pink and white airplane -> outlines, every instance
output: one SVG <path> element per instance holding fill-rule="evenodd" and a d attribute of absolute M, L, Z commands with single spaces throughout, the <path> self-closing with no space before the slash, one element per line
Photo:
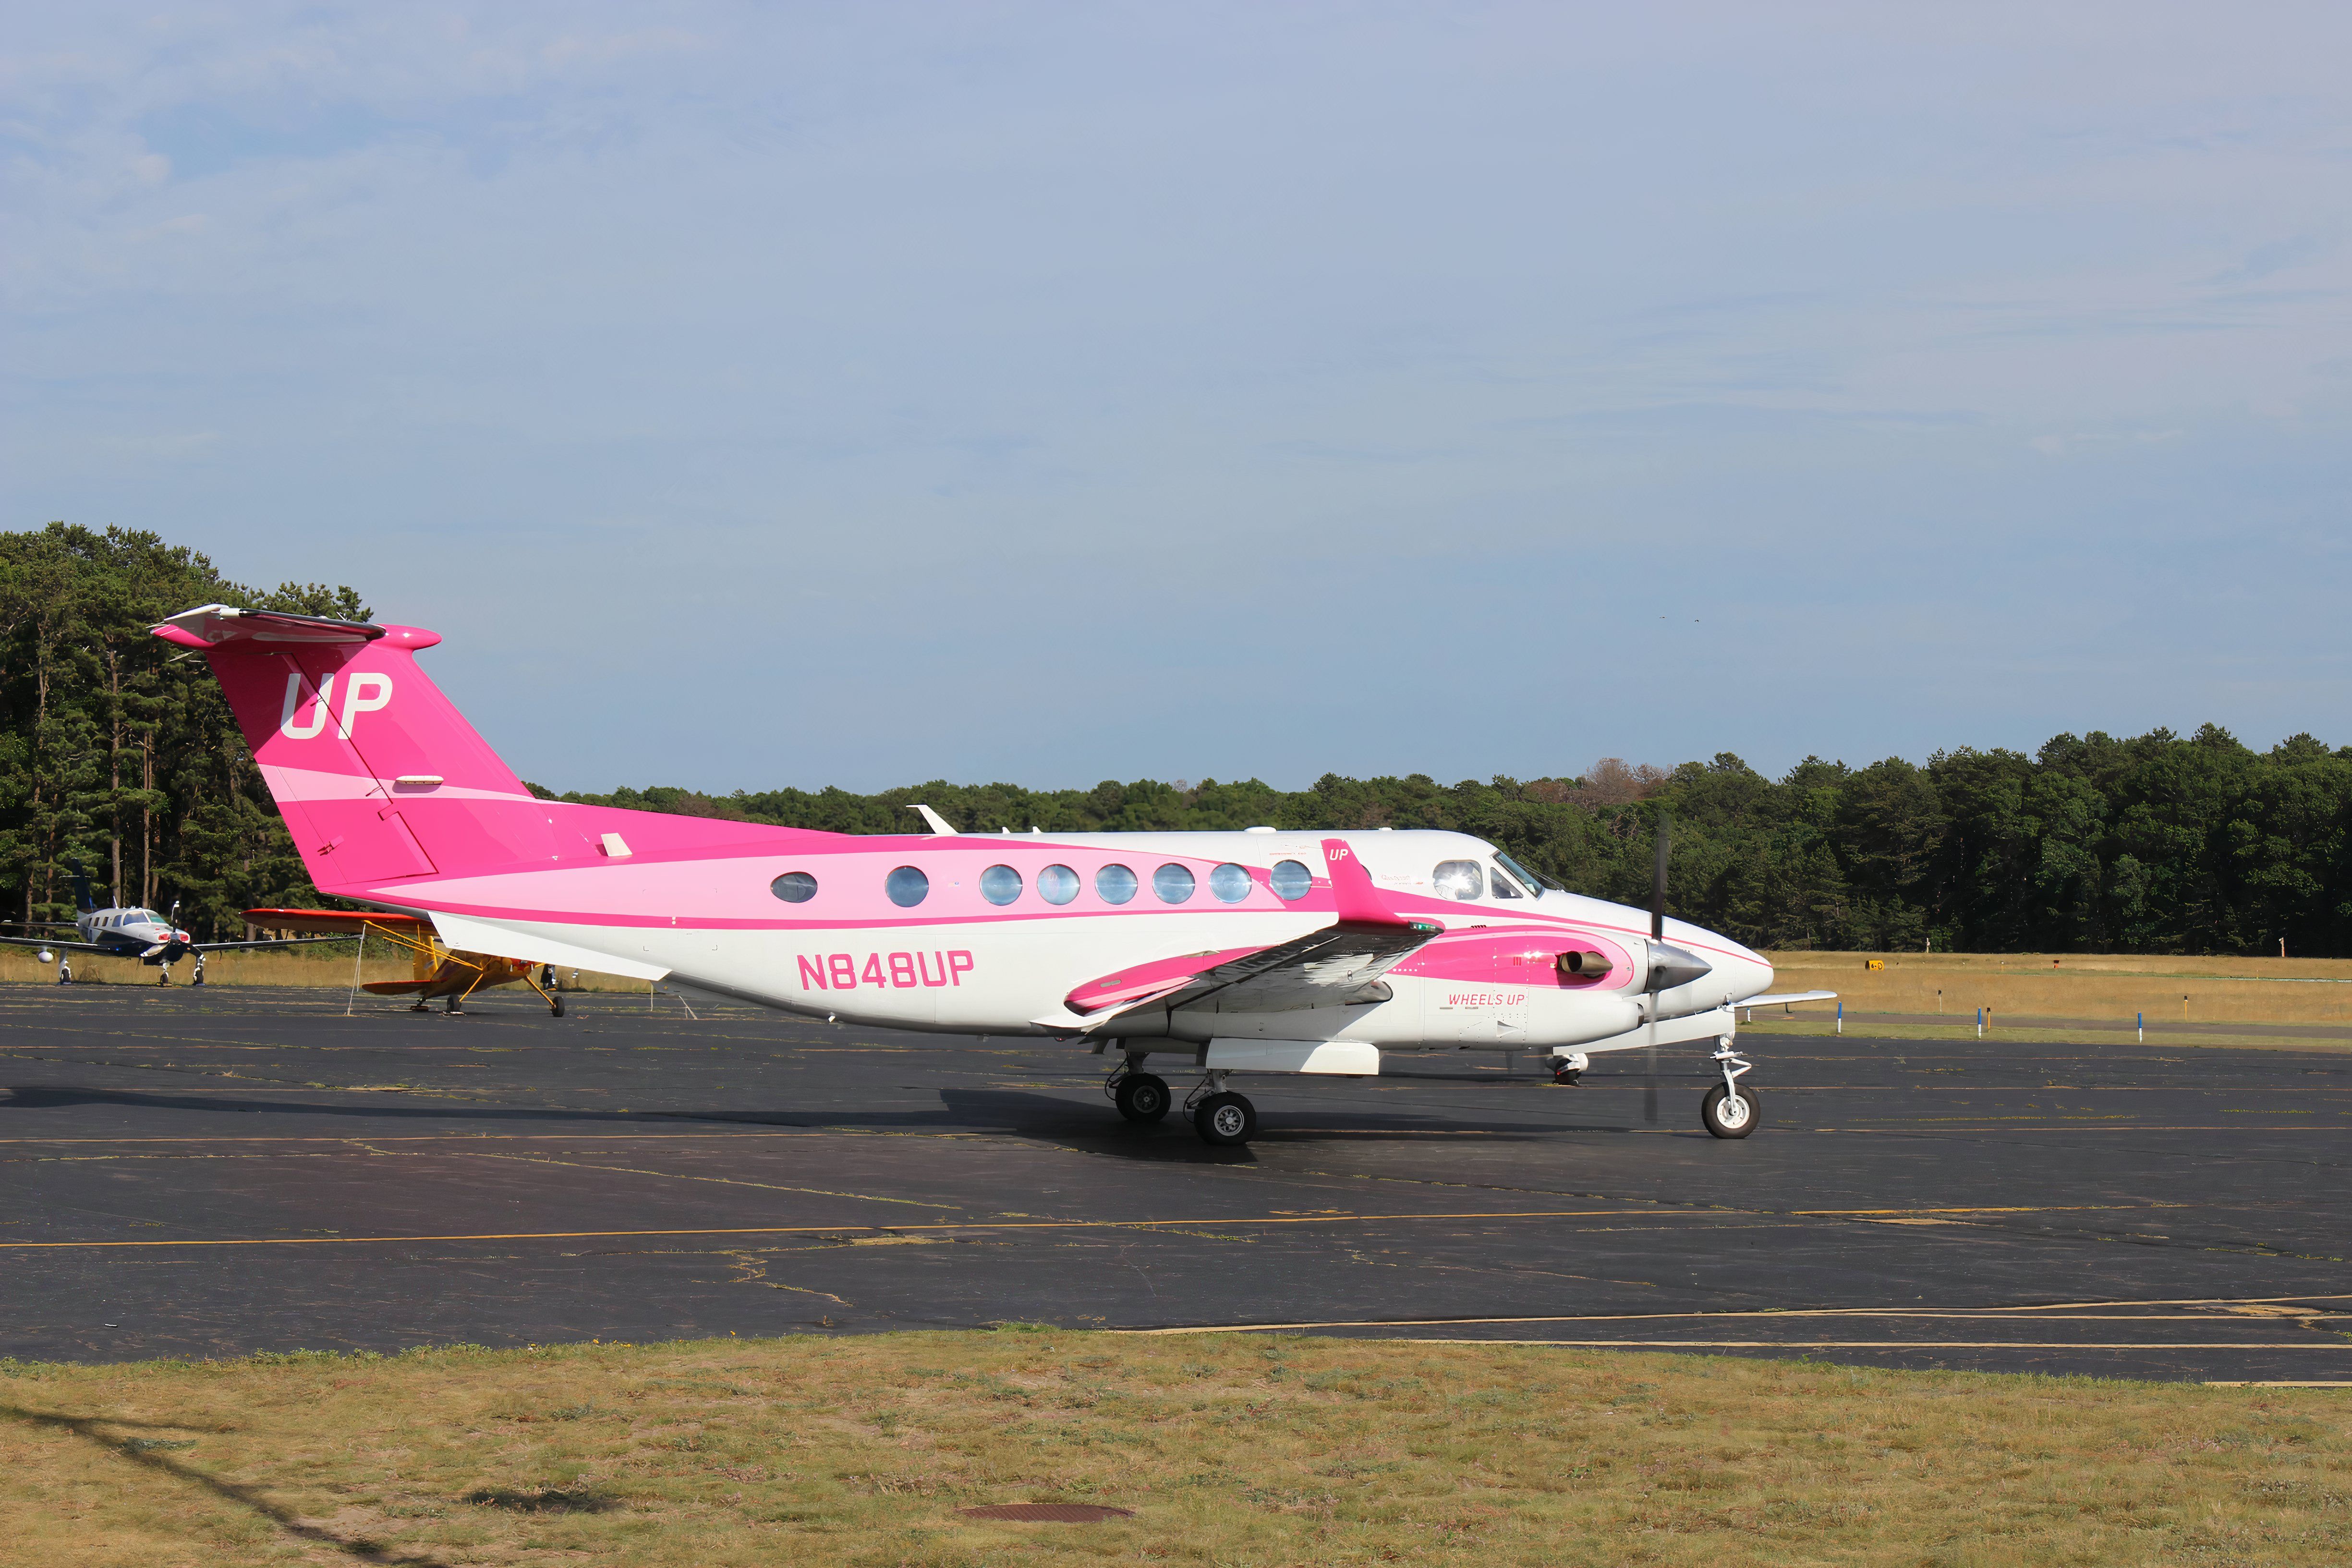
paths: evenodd
<path fill-rule="evenodd" d="M 1257 1128 L 1251 1101 L 1225 1086 L 1234 1073 L 1378 1074 L 1384 1051 L 1475 1050 L 1541 1055 L 1570 1083 L 1598 1052 L 1708 1041 L 1722 1079 L 1705 1096 L 1701 1121 L 1717 1137 L 1743 1138 L 1757 1125 L 1757 1096 L 1738 1081 L 1751 1066 L 1734 1052 L 1734 1005 L 1808 998 L 1769 996 L 1771 965 L 1739 943 L 1685 923 L 1569 892 L 1473 836 L 1431 831 L 960 835 L 922 806 L 929 835 L 853 836 L 537 800 L 414 662 L 438 635 L 411 626 L 349 623 L 212 605 L 171 616 L 153 635 L 207 656 L 316 885 L 323 893 L 429 918 L 447 946 L 703 989 L 798 1014 L 900 1029 L 1056 1037 L 1117 1058 L 1107 1085 L 1120 1112 L 1139 1122 L 1165 1117 L 1173 1095 L 1149 1060 L 1187 1061 L 1202 1077 L 1184 1106 L 1209 1143 L 1245 1144 Z"/>

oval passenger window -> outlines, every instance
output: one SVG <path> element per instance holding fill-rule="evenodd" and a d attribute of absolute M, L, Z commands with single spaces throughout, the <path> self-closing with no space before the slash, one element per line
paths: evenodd
<path fill-rule="evenodd" d="M 1209 875 L 1209 885 L 1212 892 L 1220 901 L 1230 904 L 1243 901 L 1250 892 L 1252 880 L 1246 869 L 1237 864 L 1227 863 L 1217 867 Z"/>
<path fill-rule="evenodd" d="M 1485 879 L 1478 863 L 1469 860 L 1448 860 L 1438 864 L 1433 869 L 1433 879 L 1436 891 L 1442 896 L 1460 900 L 1474 900 L 1482 897 L 1485 890 Z"/>
<path fill-rule="evenodd" d="M 1190 869 L 1175 862 L 1161 865 L 1153 874 L 1152 883 L 1156 896 L 1165 904 L 1180 904 L 1189 900 L 1195 890 L 1195 879 Z"/>
<path fill-rule="evenodd" d="M 771 884 L 772 895 L 784 901 L 797 903 L 807 901 L 815 894 L 818 886 L 815 879 L 809 873 L 795 871 L 778 876 Z"/>
<path fill-rule="evenodd" d="M 1097 893 L 1108 904 L 1122 905 L 1131 900 L 1136 895 L 1139 885 L 1134 871 L 1123 865 L 1105 865 L 1097 872 L 1095 879 Z"/>
<path fill-rule="evenodd" d="M 886 879 L 886 893 L 892 902 L 900 907 L 913 907 L 922 902 L 928 895 L 929 883 L 927 875 L 919 868 L 909 866 L 902 866 L 890 871 Z"/>
<path fill-rule="evenodd" d="M 1039 893 L 1050 905 L 1065 905 L 1076 899 L 1081 888 L 1080 878 L 1071 868 L 1057 864 L 1049 866 L 1038 871 L 1036 886 Z"/>
<path fill-rule="evenodd" d="M 1312 873 L 1304 863 L 1286 858 L 1273 868 L 1270 880 L 1274 891 L 1286 900 L 1295 900 L 1305 896 L 1312 889 Z"/>
<path fill-rule="evenodd" d="M 1016 870 L 1006 865 L 995 865 L 984 869 L 980 879 L 980 888 L 984 899 L 993 905 L 1008 905 L 1018 899 L 1023 889 L 1023 879 Z"/>

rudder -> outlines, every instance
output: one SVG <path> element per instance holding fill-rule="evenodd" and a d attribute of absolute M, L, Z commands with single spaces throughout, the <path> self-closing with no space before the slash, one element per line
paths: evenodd
<path fill-rule="evenodd" d="M 208 605 L 175 616 L 152 629 L 158 637 L 205 652 L 314 881 L 323 890 L 365 889 L 426 876 L 457 876 L 548 864 L 593 852 L 578 835 L 560 827 L 415 661 L 415 653 L 441 640 L 428 630 Z"/>

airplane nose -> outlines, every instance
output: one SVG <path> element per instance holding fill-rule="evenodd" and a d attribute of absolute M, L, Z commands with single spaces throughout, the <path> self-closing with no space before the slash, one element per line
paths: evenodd
<path fill-rule="evenodd" d="M 1733 953 L 1719 959 L 1717 965 L 1717 976 L 1725 982 L 1727 998 L 1735 1001 L 1770 991 L 1774 981 L 1774 968 L 1769 961 L 1744 947 L 1734 947 Z"/>

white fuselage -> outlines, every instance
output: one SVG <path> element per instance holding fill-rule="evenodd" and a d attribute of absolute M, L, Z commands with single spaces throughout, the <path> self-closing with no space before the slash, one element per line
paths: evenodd
<path fill-rule="evenodd" d="M 1640 910 L 1523 883 L 1503 871 L 1493 846 L 1466 835 L 1425 831 L 1328 833 L 1247 832 L 890 838 L 867 850 L 853 838 L 818 857 L 801 852 L 702 862 L 693 874 L 714 881 L 687 900 L 672 864 L 583 868 L 574 888 L 549 887 L 563 871 L 530 872 L 539 896 L 613 911 L 593 921 L 522 918 L 500 876 L 445 880 L 435 891 L 467 913 L 434 915 L 451 944 L 675 982 L 820 1017 L 917 1030 L 1203 1042 L 1214 1037 L 1356 1041 L 1381 1047 L 1528 1050 L 1640 1044 L 1622 1036 L 1659 1021 L 1718 1012 L 1769 987 L 1771 966 L 1744 946 L 1681 921 L 1666 921 L 1665 942 L 1701 955 L 1711 967 L 1699 980 L 1653 994 L 1643 987 L 1651 918 Z M 1327 844 L 1338 839 L 1357 854 L 1381 895 L 1444 936 L 1383 975 L 1386 998 L 1273 1012 L 1222 1006 L 1214 994 L 1190 1007 L 1145 1006 L 1093 1023 L 1065 1002 L 1081 985 L 1134 966 L 1273 946 L 1332 925 L 1334 911 L 1257 896 L 1250 908 L 1217 908 L 1202 884 L 1181 905 L 1156 901 L 1150 874 L 1155 863 L 1233 864 L 1261 875 L 1286 862 L 1321 869 Z M 823 911 L 814 901 L 796 909 L 765 896 L 771 880 L 811 869 L 825 889 L 879 889 L 895 867 L 918 866 L 930 883 L 923 904 L 862 920 L 853 900 L 842 917 L 783 926 L 753 917 Z M 1559 951 L 1582 945 L 1622 956 L 1605 984 L 1563 986 L 1551 966 Z M 1113 907 L 1090 895 L 1102 866 L 1132 867 L 1143 883 L 1131 900 Z M 992 865 L 1021 877 L 1022 896 L 1002 908 L 982 903 L 970 888 Z M 1072 868 L 1085 890 L 1057 908 L 1036 896 L 1042 875 L 1056 866 Z M 1485 872 L 1476 897 L 1446 896 L 1433 873 L 1468 860 Z M 650 923 L 628 911 L 681 905 L 741 918 Z"/>

